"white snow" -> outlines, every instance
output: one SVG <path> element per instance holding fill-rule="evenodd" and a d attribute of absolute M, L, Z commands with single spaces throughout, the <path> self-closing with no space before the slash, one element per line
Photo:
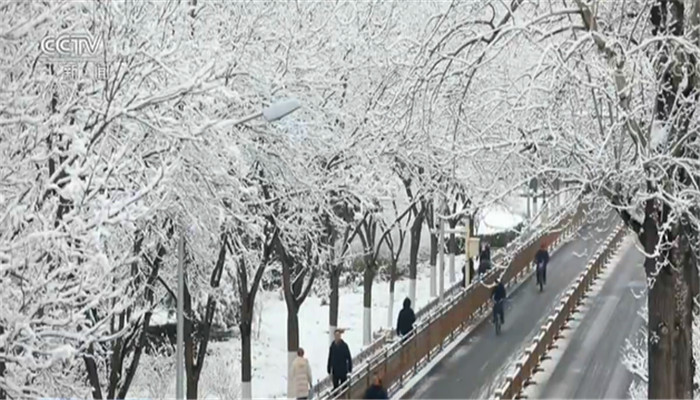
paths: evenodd
<path fill-rule="evenodd" d="M 285 398 L 287 388 L 287 308 L 281 293 L 277 292 L 261 292 L 256 299 L 256 313 L 253 324 L 252 353 L 252 398 Z M 240 341 L 237 337 L 231 341 L 210 343 L 200 384 L 200 398 L 240 398 L 241 383 L 240 368 L 241 351 Z M 300 346 L 304 348 L 311 365 L 314 383 L 325 377 L 329 342 L 328 325 L 328 305 L 321 305 L 322 299 L 311 293 L 301 307 L 299 315 L 300 327 Z M 154 357 L 145 355 L 143 363 L 144 373 L 137 374 L 130 397 L 172 398 L 175 391 L 173 362 L 158 361 L 154 364 Z M 345 330 L 344 338 L 354 356 L 362 350 L 363 330 L 363 295 L 361 283 L 357 286 L 341 288 L 338 327 Z M 410 280 L 404 277 L 395 284 L 392 326 L 388 326 L 389 282 L 376 280 L 373 286 L 372 301 L 372 329 L 375 333 L 381 329 L 395 329 L 396 320 L 405 298 L 409 296 Z M 478 232 L 484 234 L 511 228 L 522 221 L 522 216 L 510 212 L 505 208 L 498 207 L 489 210 L 485 214 Z M 416 312 L 432 300 L 430 296 L 430 269 L 426 262 L 419 266 L 416 287 L 416 301 L 411 305 Z M 174 320 L 174 314 L 156 309 L 152 317 L 154 324 Z M 455 261 L 456 280 L 461 279 L 464 256 L 456 256 Z M 452 286 L 449 277 L 449 268 L 444 268 L 445 290 Z M 428 240 L 423 240 L 423 247 L 428 245 Z M 155 383 L 164 379 L 172 382 Z M 449 258 L 446 254 L 445 265 Z"/>
<path fill-rule="evenodd" d="M 286 330 L 287 312 L 286 305 L 279 292 L 261 292 L 256 300 L 262 316 L 258 325 L 258 314 L 254 318 L 252 351 L 253 367 L 252 393 L 254 398 L 285 398 L 287 385 L 287 345 Z M 240 391 L 240 340 L 236 338 L 230 341 L 210 343 L 210 352 L 206 359 L 200 388 L 201 398 L 231 398 L 233 387 Z M 300 308 L 300 346 L 304 348 L 311 365 L 314 383 L 325 377 L 329 343 L 328 326 L 328 305 L 321 305 L 322 299 L 311 294 Z M 339 328 L 345 329 L 344 339 L 348 344 L 353 356 L 362 350 L 362 338 L 363 300 L 362 285 L 340 289 Z M 409 280 L 405 278 L 396 282 L 392 326 L 387 326 L 387 317 L 389 297 L 389 282 L 377 281 L 373 284 L 372 325 L 374 333 L 380 329 L 395 329 L 395 322 L 404 300 L 409 295 Z M 174 381 L 167 385 L 167 389 L 164 393 L 162 385 L 157 385 L 157 389 L 149 389 L 154 378 L 148 371 L 135 378 L 134 388 L 130 393 L 130 397 L 171 398 L 174 392 Z M 427 264 L 420 264 L 418 272 L 416 290 L 418 303 L 412 305 L 416 312 L 430 301 L 430 270 Z M 458 279 L 460 279 L 464 256 L 456 256 L 455 261 Z M 218 377 L 224 374 L 232 386 L 224 391 Z M 159 375 L 173 378 L 175 373 L 164 373 L 163 368 L 175 368 L 171 365 L 158 367 Z M 165 314 L 156 311 L 153 316 L 157 320 L 172 320 Z M 451 287 L 448 268 L 444 272 L 446 289 Z M 149 370 L 152 357 L 146 355 L 143 366 Z M 223 389 L 217 391 L 214 385 Z M 239 397 L 237 390 L 234 397 Z M 226 366 L 222 372 L 218 370 Z"/>
<path fill-rule="evenodd" d="M 477 227 L 477 234 L 482 235 L 491 234 L 511 229 L 513 228 L 523 221 L 523 216 L 516 214 L 514 214 L 505 207 L 494 207 L 484 214 Z"/>

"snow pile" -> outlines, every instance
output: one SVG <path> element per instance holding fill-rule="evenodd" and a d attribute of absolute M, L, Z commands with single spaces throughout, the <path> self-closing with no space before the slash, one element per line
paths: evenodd
<path fill-rule="evenodd" d="M 478 218 L 476 230 L 478 235 L 489 235 L 513 229 L 519 224 L 524 222 L 527 217 L 527 198 L 515 197 L 517 198 L 511 198 L 507 201 L 507 205 L 495 205 L 485 209 Z"/>
<path fill-rule="evenodd" d="M 482 216 L 477 228 L 477 234 L 482 235 L 487 235 L 509 230 L 522 223 L 524 219 L 521 215 L 515 214 L 504 207 L 492 208 Z"/>

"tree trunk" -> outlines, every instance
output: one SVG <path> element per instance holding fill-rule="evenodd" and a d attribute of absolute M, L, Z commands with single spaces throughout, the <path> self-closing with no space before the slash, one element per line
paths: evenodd
<path fill-rule="evenodd" d="M 293 361 L 296 356 L 296 353 L 299 347 L 299 331 L 298 308 L 294 307 L 288 307 L 287 332 L 287 370 L 288 372 L 287 377 L 288 384 L 287 390 L 289 398 L 293 398 L 294 387 L 291 377 L 291 366 Z"/>
<path fill-rule="evenodd" d="M 531 220 L 532 225 L 536 225 L 538 210 L 538 192 L 534 191 L 532 195 L 532 222 Z"/>
<path fill-rule="evenodd" d="M 187 388 L 186 393 L 187 391 L 186 398 L 189 400 L 196 400 L 198 397 L 198 384 L 199 380 L 197 376 L 193 375 L 188 375 L 187 378 Z"/>
<path fill-rule="evenodd" d="M 410 232 L 409 266 L 409 280 L 410 284 L 409 289 L 409 297 L 412 303 L 416 308 L 416 290 L 417 268 L 423 221 L 425 217 L 425 212 L 423 208 L 415 218 L 411 225 Z"/>
<path fill-rule="evenodd" d="M 184 352 L 185 364 L 186 386 L 186 399 L 197 399 L 197 380 L 195 376 L 195 345 L 196 347 L 195 338 L 192 305 L 191 296 L 188 289 L 188 286 L 185 281 L 184 290 L 183 312 L 184 316 Z"/>
<path fill-rule="evenodd" d="M 310 278 L 305 283 L 305 278 L 309 271 L 302 266 L 300 262 L 289 255 L 279 236 L 276 236 L 273 240 L 274 246 L 282 264 L 282 270 L 283 290 L 288 313 L 287 334 L 287 349 L 288 353 L 287 368 L 287 388 L 288 396 L 291 397 L 293 390 L 293 386 L 291 380 L 291 364 L 295 357 L 299 346 L 299 327 L 298 314 L 299 310 L 309 293 L 316 276 L 316 270 L 312 270 Z M 317 262 L 318 258 L 314 259 L 311 250 L 311 243 L 307 241 L 305 244 L 306 257 L 312 257 L 306 260 L 307 266 Z M 294 275 L 294 281 L 291 280 Z"/>
<path fill-rule="evenodd" d="M 241 321 L 239 325 L 240 331 L 242 353 L 241 356 L 241 366 L 242 398 L 248 400 L 252 399 L 252 366 L 251 343 L 253 312 L 253 308 L 248 299 L 243 299 L 241 303 Z"/>
<path fill-rule="evenodd" d="M 649 332 L 648 339 L 648 367 L 649 371 L 648 394 L 648 399 L 658 399 L 675 398 L 670 394 L 675 392 L 673 381 L 674 370 L 673 351 L 673 340 L 671 330 L 673 326 L 674 314 L 673 294 L 674 288 L 673 277 L 669 272 L 661 271 L 656 278 L 654 285 L 649 289 L 648 302 L 648 326 Z M 648 257 L 645 262 L 646 269 L 656 268 L 656 260 Z M 658 341 L 651 340 L 658 336 Z"/>
<path fill-rule="evenodd" d="M 677 362 L 676 383 L 676 398 L 693 399 L 694 382 L 693 331 L 693 314 L 694 298 L 697 293 L 693 289 L 693 275 L 697 275 L 697 265 L 693 262 L 692 249 L 686 235 L 681 233 L 678 237 L 680 245 L 672 251 L 673 263 L 681 267 L 677 277 L 675 292 L 675 297 L 677 312 L 675 324 L 680 327 L 678 334 L 674 335 L 674 344 L 677 349 L 676 355 L 680 358 Z"/>
<path fill-rule="evenodd" d="M 455 233 L 450 233 L 448 244 L 449 258 L 449 271 L 450 283 L 454 283 L 456 279 L 455 272 L 455 256 L 457 253 L 457 242 Z M 450 220 L 449 223 L 450 229 L 454 230 L 457 225 L 457 220 Z"/>
<path fill-rule="evenodd" d="M 430 226 L 429 233 L 430 231 L 430 262 L 429 266 L 430 270 L 430 296 L 434 298 L 437 294 L 437 259 L 439 251 L 439 240 L 438 235 L 433 233 L 437 228 L 434 226 Z"/>
<path fill-rule="evenodd" d="M 390 274 L 389 297 L 388 312 L 387 325 L 390 330 L 393 325 L 393 310 L 395 295 L 395 284 L 397 276 L 397 261 L 393 259 L 390 268 Z"/>
<path fill-rule="evenodd" d="M 469 275 L 469 281 L 467 285 L 469 284 L 473 281 L 475 274 L 474 262 L 473 257 L 470 257 L 468 261 Z M 475 234 L 475 225 L 474 220 L 475 214 L 469 218 L 469 227 L 470 237 L 473 237 Z"/>
<path fill-rule="evenodd" d="M 427 204 L 427 208 L 425 214 L 425 220 L 427 224 L 432 229 L 429 229 L 430 233 L 430 253 L 429 264 L 431 268 L 435 267 L 437 265 L 438 245 L 438 236 L 434 229 L 435 229 L 434 216 L 434 206 L 432 202 Z"/>
<path fill-rule="evenodd" d="M 692 319 L 693 299 L 695 295 L 697 271 L 687 235 L 696 235 L 693 229 L 684 225 L 682 218 L 662 240 L 673 244 L 672 251 L 662 250 L 659 259 L 645 259 L 647 278 L 657 278 L 649 289 L 648 354 L 648 398 L 693 398 L 694 362 L 692 352 Z M 650 21 L 652 25 L 652 34 L 659 37 L 657 61 L 655 65 L 658 84 L 654 114 L 656 122 L 669 125 L 671 139 L 691 134 L 688 127 L 697 107 L 698 73 L 693 70 L 687 74 L 681 71 L 681 64 L 697 64 L 695 55 L 676 48 L 666 36 L 684 37 L 685 7 L 682 0 L 657 0 L 650 10 Z M 657 204 L 656 200 L 647 200 L 642 234 L 645 249 L 648 254 L 653 252 L 659 240 L 659 228 L 669 222 L 670 206 Z M 674 168 L 667 175 L 687 187 L 695 186 L 684 170 Z M 681 157 L 697 158 L 697 154 L 687 154 L 690 150 L 686 143 L 679 147 Z M 691 20 L 697 20 L 700 10 L 696 5 L 691 12 Z M 656 274 L 656 266 L 662 266 L 660 272 Z"/>
<path fill-rule="evenodd" d="M 374 275 L 374 265 L 367 265 L 365 268 L 363 280 L 363 346 L 366 346 L 370 344 L 372 340 L 372 321 L 371 317 L 372 301 L 372 287 Z"/>
<path fill-rule="evenodd" d="M 4 378 L 6 368 L 5 363 L 4 361 L 0 360 L 0 378 Z M 6 400 L 7 396 L 7 393 L 1 387 L 0 389 L 0 400 Z M 1 324 L 0 327 L 0 336 L 5 333 L 4 332 L 4 328 Z M 4 353 L 4 348 L 0 346 L 0 353 Z"/>
<path fill-rule="evenodd" d="M 527 213 L 527 217 L 529 223 L 532 217 L 531 202 L 531 200 L 530 189 L 528 188 L 526 193 L 526 197 Z"/>
<path fill-rule="evenodd" d="M 689 242 L 678 226 L 675 226 L 670 237 L 663 239 L 673 241 L 675 247 L 669 252 L 663 251 L 658 258 L 647 258 L 644 265 L 648 280 L 653 278 L 653 284 L 649 287 L 648 302 L 648 399 L 692 399 L 694 371 L 692 349 L 692 314 L 694 291 L 693 284 L 693 270 L 697 267 L 693 261 Z M 647 200 L 642 236 L 646 254 L 651 254 L 655 252 L 659 237 L 658 224 L 665 223 L 666 217 L 654 200 Z"/>
<path fill-rule="evenodd" d="M 87 371 L 88 378 L 90 385 L 92 388 L 92 395 L 94 400 L 102 399 L 102 395 L 101 386 L 99 380 L 99 371 L 95 359 L 94 354 L 93 345 L 91 344 L 88 349 L 89 355 L 83 356 Z"/>
<path fill-rule="evenodd" d="M 330 289 L 331 287 L 329 306 L 329 345 L 334 339 L 334 332 L 338 325 L 339 296 L 339 290 L 340 274 L 341 270 L 339 265 L 333 265 L 330 270 L 329 277 Z"/>
<path fill-rule="evenodd" d="M 438 249 L 438 236 L 435 234 L 431 233 L 430 236 L 430 260 L 429 262 L 431 267 L 435 267 L 437 263 Z"/>

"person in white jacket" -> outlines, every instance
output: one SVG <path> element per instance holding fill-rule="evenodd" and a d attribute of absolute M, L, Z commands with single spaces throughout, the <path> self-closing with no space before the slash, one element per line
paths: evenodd
<path fill-rule="evenodd" d="M 297 350 L 297 355 L 292 364 L 291 373 L 292 384 L 294 396 L 298 399 L 309 399 L 310 389 L 312 385 L 312 375 L 310 365 L 308 361 L 304 356 L 304 351 L 302 347 Z"/>

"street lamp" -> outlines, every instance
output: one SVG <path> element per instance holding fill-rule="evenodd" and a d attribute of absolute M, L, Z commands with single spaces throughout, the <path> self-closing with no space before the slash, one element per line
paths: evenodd
<path fill-rule="evenodd" d="M 268 122 L 276 121 L 288 115 L 298 109 L 301 105 L 297 99 L 292 98 L 275 103 L 263 109 L 262 111 L 252 114 L 234 122 L 231 124 L 234 126 L 262 117 Z"/>
<path fill-rule="evenodd" d="M 184 393 L 184 319 L 184 249 L 185 236 L 183 228 L 181 228 L 178 246 L 178 267 L 177 324 L 176 341 L 176 396 L 177 400 L 181 400 L 185 398 Z M 296 99 L 292 98 L 275 103 L 265 108 L 261 111 L 238 120 L 234 121 L 230 126 L 235 126 L 262 117 L 268 122 L 273 122 L 285 117 L 301 107 L 301 103 Z"/>

